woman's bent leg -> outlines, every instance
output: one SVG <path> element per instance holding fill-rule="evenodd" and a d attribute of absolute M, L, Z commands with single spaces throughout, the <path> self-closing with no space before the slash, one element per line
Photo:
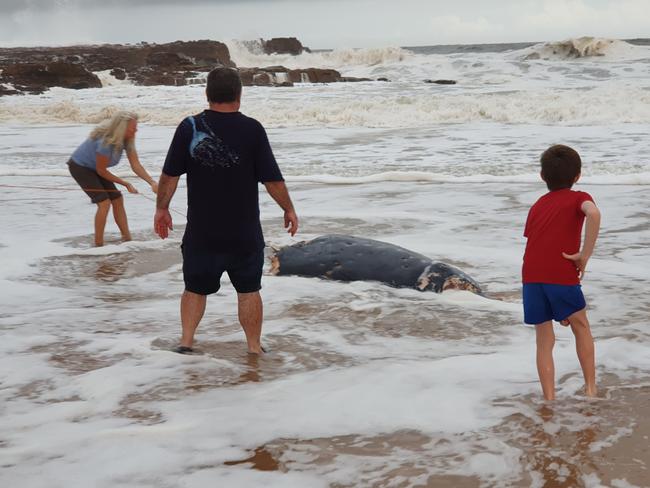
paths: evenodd
<path fill-rule="evenodd" d="M 95 246 L 99 247 L 104 245 L 104 232 L 108 213 L 111 205 L 109 199 L 105 199 L 97 203 L 97 210 L 95 216 L 94 224 L 95 230 Z"/>
<path fill-rule="evenodd" d="M 131 241 L 131 235 L 128 226 L 128 221 L 124 205 L 124 199 L 121 195 L 120 197 L 115 199 L 111 200 L 111 204 L 113 209 L 113 215 L 116 223 L 121 233 L 123 241 Z"/>

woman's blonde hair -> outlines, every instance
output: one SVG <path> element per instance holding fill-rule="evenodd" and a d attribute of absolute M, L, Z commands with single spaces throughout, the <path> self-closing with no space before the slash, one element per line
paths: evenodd
<path fill-rule="evenodd" d="M 135 149 L 134 137 L 125 142 L 125 135 L 129 122 L 133 120 L 137 121 L 138 117 L 136 113 L 128 111 L 119 111 L 109 119 L 99 124 L 90 134 L 90 139 L 100 139 L 104 146 L 112 146 L 115 153 L 120 153 L 124 149 L 130 151 Z"/>

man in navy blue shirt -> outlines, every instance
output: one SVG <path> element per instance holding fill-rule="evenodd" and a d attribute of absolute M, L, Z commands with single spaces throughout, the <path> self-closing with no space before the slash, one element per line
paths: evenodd
<path fill-rule="evenodd" d="M 239 320 L 246 335 L 249 353 L 263 353 L 260 341 L 263 314 L 260 294 L 265 245 L 259 217 L 258 182 L 263 183 L 271 196 L 284 211 L 285 227 L 293 237 L 298 229 L 298 218 L 263 127 L 259 122 L 239 112 L 242 86 L 238 71 L 228 68 L 217 68 L 209 73 L 206 91 L 209 109 L 183 120 L 177 128 L 168 152 L 158 186 L 157 208 L 154 221 L 155 232 L 163 239 L 167 237 L 172 224 L 169 206 L 181 175 L 186 173 L 188 203 L 187 224 L 182 243 L 183 269 L 185 288 L 181 301 L 182 338 L 176 352 L 191 353 L 195 331 L 205 311 L 206 296 L 219 291 L 221 274 L 226 270 L 238 295 Z"/>

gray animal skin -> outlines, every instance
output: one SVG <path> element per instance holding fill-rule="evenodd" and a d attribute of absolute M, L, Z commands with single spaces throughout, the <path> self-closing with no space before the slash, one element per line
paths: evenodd
<path fill-rule="evenodd" d="M 466 290 L 482 295 L 480 286 L 470 277 L 458 269 L 444 263 L 437 263 L 424 256 L 395 245 L 375 240 L 344 235 L 325 235 L 308 242 L 302 242 L 277 250 L 271 258 L 272 262 L 271 273 L 278 275 L 295 275 L 309 277 L 317 277 L 341 281 L 378 281 L 393 287 L 417 289 L 421 291 L 434 291 L 438 293 L 450 289 Z"/>

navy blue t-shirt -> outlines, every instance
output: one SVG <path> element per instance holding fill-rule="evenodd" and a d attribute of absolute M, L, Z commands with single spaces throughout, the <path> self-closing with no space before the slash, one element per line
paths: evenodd
<path fill-rule="evenodd" d="M 275 159 L 263 126 L 256 120 L 237 112 L 220 112 L 206 110 L 201 113 L 184 119 L 177 128 L 168 152 L 163 169 L 164 173 L 170 176 L 187 174 L 188 204 L 187 225 L 182 244 L 189 249 L 234 253 L 248 253 L 263 249 L 264 241 L 259 216 L 258 182 L 283 181 L 283 177 Z"/>

